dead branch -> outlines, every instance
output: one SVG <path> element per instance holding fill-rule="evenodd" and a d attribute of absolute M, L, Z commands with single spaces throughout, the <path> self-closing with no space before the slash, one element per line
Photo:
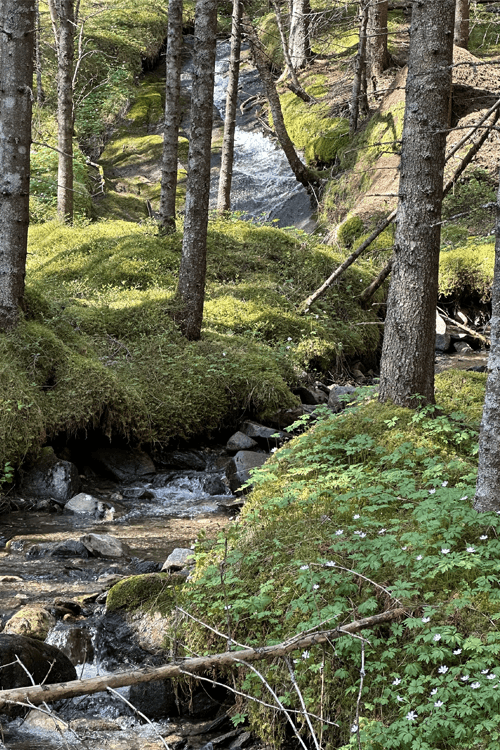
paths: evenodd
<path fill-rule="evenodd" d="M 0 691 L 0 708 L 5 705 L 28 700 L 35 705 L 45 702 L 50 702 L 103 691 L 109 687 L 113 688 L 177 677 L 187 672 L 196 679 L 196 672 L 241 663 L 250 663 L 254 661 L 272 659 L 285 656 L 292 651 L 318 645 L 364 629 L 397 619 L 405 614 L 405 608 L 398 608 L 355 621 L 331 630 L 314 632 L 307 636 L 294 639 L 272 646 L 228 652 L 202 657 L 189 658 L 177 663 L 172 663 L 157 667 L 150 667 L 109 675 L 48 685 L 24 687 Z"/>

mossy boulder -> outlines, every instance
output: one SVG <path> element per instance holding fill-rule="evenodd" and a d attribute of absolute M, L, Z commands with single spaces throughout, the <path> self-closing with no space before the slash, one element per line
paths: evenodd
<path fill-rule="evenodd" d="M 6 623 L 3 632 L 7 634 L 12 634 L 31 637 L 41 641 L 45 640 L 49 632 L 54 626 L 56 622 L 55 618 L 43 605 L 34 604 L 21 607 Z"/>
<path fill-rule="evenodd" d="M 129 612 L 134 612 L 138 610 L 146 612 L 158 612 L 163 615 L 169 614 L 175 606 L 180 591 L 185 581 L 182 576 L 159 573 L 153 573 L 129 577 L 117 583 L 109 590 L 106 603 L 106 608 L 109 613 L 119 610 Z"/>

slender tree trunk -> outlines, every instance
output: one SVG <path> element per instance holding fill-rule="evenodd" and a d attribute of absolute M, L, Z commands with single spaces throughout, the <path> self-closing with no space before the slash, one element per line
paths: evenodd
<path fill-rule="evenodd" d="M 469 43 L 469 38 L 470 22 L 469 18 L 470 10 L 470 5 L 469 0 L 456 0 L 456 12 L 454 32 L 454 44 L 459 47 L 466 49 L 468 49 Z"/>
<path fill-rule="evenodd" d="M 253 58 L 266 92 L 273 120 L 273 125 L 281 147 L 296 178 L 309 192 L 313 192 L 314 187 L 321 188 L 322 183 L 318 176 L 301 161 L 289 136 L 285 125 L 278 93 L 264 54 L 262 47 L 248 15 L 244 12 L 244 28 L 251 47 Z"/>
<path fill-rule="evenodd" d="M 230 61 L 228 86 L 227 90 L 223 140 L 218 193 L 217 210 L 220 215 L 230 211 L 230 198 L 233 166 L 237 100 L 240 62 L 242 6 L 240 0 L 234 0 L 233 5 Z"/>
<path fill-rule="evenodd" d="M 29 213 L 29 183 L 34 46 L 35 12 L 33 0 L 0 0 L 0 330 L 11 328 L 17 323 L 19 306 L 23 300 Z"/>
<path fill-rule="evenodd" d="M 166 57 L 166 95 L 161 185 L 160 208 L 160 226 L 165 233 L 176 232 L 176 198 L 178 155 L 178 136 L 180 120 L 180 81 L 182 61 L 182 20 L 183 0 L 170 0 L 168 14 L 167 50 Z"/>
<path fill-rule="evenodd" d="M 178 288 L 178 294 L 183 304 L 183 308 L 178 318 L 183 335 L 192 341 L 200 338 L 202 324 L 206 269 L 206 247 L 209 199 L 214 77 L 216 49 L 217 11 L 217 0 L 198 0 L 196 5 L 194 31 L 195 40 L 194 53 L 194 67 L 191 100 L 191 128 L 188 157 L 188 172 L 184 232 Z"/>
<path fill-rule="evenodd" d="M 389 292 L 381 367 L 380 400 L 391 399 L 399 405 L 410 406 L 415 404 L 414 397 L 418 395 L 427 403 L 434 403 L 434 354 L 441 211 L 446 140 L 446 131 L 448 124 L 455 7 L 455 0 L 421 0 L 414 4 L 410 34 L 410 51 L 400 173 L 399 200 L 396 219 L 397 225 L 391 286 Z"/>
<path fill-rule="evenodd" d="M 42 58 L 40 40 L 41 35 L 40 32 L 40 23 L 39 0 L 36 0 L 36 5 L 35 9 L 36 15 L 36 23 L 35 42 L 36 48 L 35 55 L 36 77 L 36 96 L 37 104 L 40 108 L 45 100 L 45 93 L 43 89 L 42 78 Z"/>
<path fill-rule="evenodd" d="M 497 198 L 496 237 L 494 275 L 492 294 L 491 343 L 488 361 L 488 374 L 479 441 L 479 465 L 474 507 L 478 512 L 496 511 L 500 510 L 500 362 L 500 187 Z"/>
<path fill-rule="evenodd" d="M 390 66 L 390 58 L 387 45 L 388 39 L 388 0 L 370 0 L 368 8 L 367 39 L 367 63 L 369 71 L 369 76 L 372 82 L 374 89 L 376 89 L 376 79 Z"/>
<path fill-rule="evenodd" d="M 291 59 L 292 67 L 296 70 L 305 67 L 311 56 L 311 52 L 309 30 L 309 22 L 311 11 L 310 0 L 291 0 L 290 28 L 289 41 L 289 55 Z"/>
<path fill-rule="evenodd" d="M 74 123 L 73 100 L 73 83 L 75 27 L 74 0 L 49 0 L 49 5 L 56 43 L 58 69 L 57 74 L 57 100 L 58 144 L 59 155 L 58 160 L 58 176 L 57 209 L 58 215 L 62 221 L 71 222 L 73 218 L 73 127 Z"/>
<path fill-rule="evenodd" d="M 350 135 L 353 135 L 357 129 L 360 110 L 368 110 L 366 95 L 366 38 L 368 18 L 368 4 L 369 0 L 363 0 L 360 5 L 361 16 L 360 25 L 358 53 L 356 59 L 355 75 L 350 106 Z"/>

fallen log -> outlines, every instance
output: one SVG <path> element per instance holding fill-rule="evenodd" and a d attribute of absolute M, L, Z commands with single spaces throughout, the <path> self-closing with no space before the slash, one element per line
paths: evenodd
<path fill-rule="evenodd" d="M 157 667 L 150 667 L 86 679 L 59 683 L 30 686 L 0 691 L 0 708 L 6 705 L 21 702 L 37 705 L 46 702 L 51 702 L 104 691 L 109 687 L 114 688 L 175 677 L 179 677 L 188 673 L 196 679 L 196 672 L 244 662 L 251 662 L 285 656 L 292 651 L 322 644 L 376 625 L 394 620 L 404 615 L 406 611 L 404 608 L 397 608 L 370 617 L 364 618 L 334 629 L 297 637 L 273 646 L 235 651 L 231 651 L 202 657 L 188 658 L 180 662 L 172 663 Z"/>

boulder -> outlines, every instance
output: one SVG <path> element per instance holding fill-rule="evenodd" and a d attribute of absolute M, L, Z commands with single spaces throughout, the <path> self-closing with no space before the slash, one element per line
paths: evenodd
<path fill-rule="evenodd" d="M 171 680 L 159 680 L 151 682 L 135 684 L 130 687 L 129 700 L 136 709 L 140 711 L 150 719 L 157 720 L 168 718 L 178 714 L 176 691 Z"/>
<path fill-rule="evenodd" d="M 206 460 L 201 452 L 197 451 L 170 451 L 168 452 L 162 452 L 158 459 L 158 461 L 162 467 L 168 468 L 172 468 L 189 470 L 202 471 L 206 469 Z"/>
<path fill-rule="evenodd" d="M 468 354 L 473 352 L 474 351 L 470 345 L 464 341 L 456 341 L 453 345 L 456 352 L 462 354 Z"/>
<path fill-rule="evenodd" d="M 7 634 L 15 634 L 29 637 L 44 641 L 56 621 L 53 615 L 41 605 L 34 604 L 23 607 L 14 614 L 6 623 L 3 632 Z"/>
<path fill-rule="evenodd" d="M 322 389 L 315 386 L 307 387 L 301 386 L 294 390 L 294 392 L 300 399 L 303 404 L 312 405 L 318 405 L 327 403 L 328 399 L 328 396 Z"/>
<path fill-rule="evenodd" d="M 42 543 L 30 546 L 26 554 L 27 558 L 59 557 L 64 558 L 72 558 L 74 557 L 86 559 L 90 556 L 86 547 L 79 541 L 75 539 L 68 539 L 57 543 Z"/>
<path fill-rule="evenodd" d="M 242 425 L 241 430 L 245 435 L 251 438 L 268 450 L 273 447 L 277 446 L 279 442 L 287 437 L 286 433 L 278 431 L 274 428 L 267 427 L 247 419 Z"/>
<path fill-rule="evenodd" d="M 436 311 L 436 327 L 435 350 L 443 352 L 447 351 L 449 349 L 451 341 L 451 337 L 447 330 L 446 324 L 443 318 Z"/>
<path fill-rule="evenodd" d="M 156 469 L 154 464 L 150 457 L 143 451 L 139 449 L 124 449 L 109 447 L 96 451 L 91 454 L 92 460 L 95 462 L 114 478 L 119 481 L 130 481 L 138 477 L 155 473 Z"/>
<path fill-rule="evenodd" d="M 122 497 L 128 499 L 147 500 L 155 498 L 155 494 L 149 490 L 141 487 L 127 487 L 122 490 Z"/>
<path fill-rule="evenodd" d="M 58 459 L 51 447 L 45 447 L 36 463 L 23 475 L 20 487 L 21 492 L 29 496 L 42 499 L 50 498 L 59 503 L 63 504 L 77 493 L 80 487 L 80 479 L 77 467 L 70 462 Z"/>
<path fill-rule="evenodd" d="M 290 426 L 296 422 L 304 413 L 303 405 L 281 410 L 272 415 L 269 421 L 270 424 L 281 430 Z"/>
<path fill-rule="evenodd" d="M 51 632 L 46 642 L 57 647 L 74 665 L 88 663 L 92 663 L 94 658 L 94 650 L 92 642 L 92 633 L 86 625 L 81 625 L 73 623 L 69 625 L 60 621 Z"/>
<path fill-rule="evenodd" d="M 227 488 L 223 480 L 219 475 L 215 474 L 209 474 L 205 479 L 203 483 L 203 491 L 212 496 L 221 495 L 226 494 Z"/>
<path fill-rule="evenodd" d="M 241 450 L 252 450 L 258 448 L 258 443 L 252 438 L 247 435 L 244 432 L 238 431 L 229 438 L 229 439 L 226 445 L 226 450 L 229 452 L 233 452 L 235 453 Z"/>
<path fill-rule="evenodd" d="M 356 387 L 349 385 L 333 385 L 330 389 L 330 393 L 328 401 L 328 405 L 333 411 L 338 411 L 338 404 L 340 404 L 340 410 L 344 409 L 346 405 L 356 400 L 356 393 L 357 391 Z"/>
<path fill-rule="evenodd" d="M 76 514 L 86 514 L 91 515 L 97 519 L 107 518 L 110 521 L 114 514 L 114 509 L 110 506 L 89 494 L 84 493 L 80 493 L 69 500 L 64 506 L 64 512 Z"/>
<path fill-rule="evenodd" d="M 194 559 L 193 557 L 194 553 L 192 549 L 188 548 L 175 548 L 164 563 L 161 570 L 166 571 L 180 570 L 186 566 L 194 564 Z"/>
<path fill-rule="evenodd" d="M 80 540 L 90 553 L 92 555 L 96 557 L 126 558 L 131 557 L 132 553 L 128 545 L 117 538 L 106 534 L 100 535 L 92 533 L 80 537 Z"/>
<path fill-rule="evenodd" d="M 239 451 L 228 465 L 226 472 L 229 482 L 230 487 L 233 492 L 242 491 L 241 486 L 250 480 L 250 471 L 255 468 L 262 466 L 265 462 L 267 458 L 267 454 L 248 451 Z"/>

